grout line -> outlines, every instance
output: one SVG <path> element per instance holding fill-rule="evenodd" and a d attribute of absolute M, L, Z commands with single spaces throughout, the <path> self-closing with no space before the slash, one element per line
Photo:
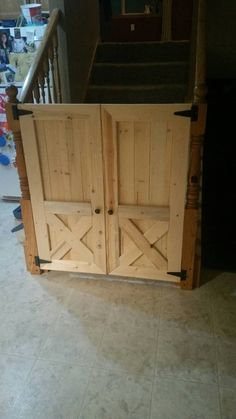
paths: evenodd
<path fill-rule="evenodd" d="M 12 408 L 14 408 L 17 402 L 21 401 L 23 399 L 23 395 L 25 390 L 27 386 L 30 381 L 30 378 L 33 370 L 35 366 L 38 361 L 38 359 L 35 359 L 29 372 L 24 382 L 21 386 L 21 390 L 17 396 L 16 397 L 12 405 Z M 20 418 L 20 415 L 23 408 L 23 407 L 24 406 L 20 407 L 19 412 L 17 414 L 17 418 Z"/>
<path fill-rule="evenodd" d="M 213 306 L 213 296 L 210 296 L 209 294 L 209 304 L 211 316 L 213 332 L 214 349 L 215 353 L 216 363 L 217 384 L 218 392 L 218 402 L 220 418 L 222 419 L 223 417 L 223 412 L 221 400 L 220 383 L 219 375 L 218 360 L 218 347 L 216 339 L 215 326 L 215 318 Z"/>
<path fill-rule="evenodd" d="M 159 319 L 157 328 L 156 343 L 155 361 L 154 368 L 154 373 L 152 379 L 152 385 L 150 403 L 150 412 L 149 419 L 151 419 L 152 413 L 152 404 L 153 398 L 154 386 L 156 378 L 156 369 L 158 350 L 159 338 L 160 330 L 161 316 L 162 312 L 163 294 L 163 289 L 161 289 L 160 298 Z"/>
<path fill-rule="evenodd" d="M 90 371 L 88 378 L 88 382 L 86 386 L 85 385 L 84 395 L 81 402 L 80 411 L 79 415 L 77 419 L 80 419 L 83 412 L 87 391 L 92 381 L 92 376 L 93 372 L 96 367 L 96 361 L 97 357 L 96 356 L 94 360 L 92 363 Z M 106 330 L 108 326 L 108 320 L 110 317 L 112 308 L 110 308 L 107 320 L 99 343 L 97 349 L 97 351 L 98 353 L 102 345 L 103 340 Z"/>

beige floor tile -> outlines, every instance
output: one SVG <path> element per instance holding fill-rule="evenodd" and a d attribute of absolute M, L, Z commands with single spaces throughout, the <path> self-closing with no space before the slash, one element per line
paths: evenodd
<path fill-rule="evenodd" d="M 96 325 L 94 322 L 92 328 L 87 322 L 80 318 L 75 317 L 70 313 L 65 313 L 58 318 L 55 328 L 51 330 L 51 332 L 41 349 L 40 354 L 40 358 L 41 358 L 63 362 L 69 362 L 84 366 L 92 366 L 98 353 L 98 349 L 104 332 L 105 325 L 101 326 L 100 322 Z"/>
<path fill-rule="evenodd" d="M 30 377 L 29 381 L 22 395 L 16 403 L 14 407 L 19 409 L 19 419 L 77 419 L 80 413 L 81 406 L 87 387 L 90 371 L 89 369 L 73 365 L 63 364 L 47 361 L 38 361 L 32 371 Z"/>
<path fill-rule="evenodd" d="M 220 419 L 218 396 L 218 388 L 217 386 L 170 379 L 164 379 L 156 378 L 153 389 L 151 412 L 151 419 Z"/>
<path fill-rule="evenodd" d="M 234 388 L 236 393 L 236 338 L 216 338 L 217 346 L 217 357 L 218 367 L 219 379 L 220 385 L 232 388 Z"/>
<path fill-rule="evenodd" d="M 161 319 L 160 324 L 160 329 L 163 330 L 177 328 L 187 331 L 196 335 L 205 336 L 213 336 L 213 328 L 212 315 L 209 307 L 206 302 L 201 303 L 197 301 L 183 301 L 181 305 L 180 303 L 167 304 L 166 301 L 162 301 Z"/>
<path fill-rule="evenodd" d="M 117 331 L 114 331 L 108 327 L 105 332 L 98 354 L 96 361 L 96 366 L 110 370 L 119 371 L 125 371 L 130 374 L 136 373 L 150 376 L 154 375 L 156 350 L 157 341 L 155 336 L 150 337 L 149 331 L 142 330 L 126 327 Z"/>
<path fill-rule="evenodd" d="M 87 293 L 85 293 L 81 292 L 72 293 L 67 303 L 67 311 L 71 318 L 75 318 L 81 321 L 84 326 L 91 327 L 103 327 L 108 319 L 110 311 L 112 310 L 112 305 L 106 300 L 99 296 Z"/>
<path fill-rule="evenodd" d="M 131 281 L 129 282 L 123 279 L 115 278 L 104 279 L 99 277 L 95 280 L 84 278 L 80 275 L 74 274 L 70 274 L 71 280 L 71 287 L 76 291 L 87 293 L 101 298 L 105 301 L 108 301 L 113 304 L 124 304 L 131 305 L 139 303 L 139 304 L 146 305 L 151 301 L 155 301 L 159 300 L 162 294 L 162 287 L 157 284 L 149 285 L 144 284 L 146 283 L 136 283 Z"/>
<path fill-rule="evenodd" d="M 138 375 L 137 376 L 119 372 L 109 372 L 101 370 L 94 370 L 90 380 L 83 405 L 82 412 L 78 419 L 149 419 L 150 413 L 150 408 L 152 384 L 152 379 Z"/>
<path fill-rule="evenodd" d="M 13 404 L 17 397 L 21 393 L 27 378 L 36 360 L 34 359 L 29 359 L 21 357 L 11 356 L 0 354 L 0 418 L 7 414 L 9 415 L 14 413 L 9 413 L 9 409 L 12 409 Z"/>
<path fill-rule="evenodd" d="M 157 376 L 166 376 L 206 383 L 217 383 L 216 357 L 215 354 L 214 342 L 211 337 L 200 336 L 178 329 L 167 329 L 167 330 L 159 332 L 156 371 Z"/>
<path fill-rule="evenodd" d="M 209 291 L 210 295 L 212 296 L 227 295 L 225 296 L 234 294 L 235 296 L 236 289 L 236 285 L 235 281 L 236 279 L 236 275 L 235 273 L 227 272 L 219 272 L 214 275 L 213 279 L 204 285 L 204 288 Z"/>
<path fill-rule="evenodd" d="M 228 293 L 220 293 L 214 294 L 214 292 L 211 296 L 211 301 L 214 314 L 215 312 L 216 314 L 219 310 L 222 311 L 227 311 L 231 313 L 231 314 L 235 314 L 236 312 L 236 279 L 235 282 L 235 289 Z"/>
<path fill-rule="evenodd" d="M 216 336 L 228 337 L 232 337 L 236 338 L 236 310 L 232 310 L 226 308 L 222 310 L 220 306 L 219 306 L 218 310 L 214 310 L 213 316 L 214 328 L 214 329 Z"/>
<path fill-rule="evenodd" d="M 135 331 L 145 331 L 145 336 L 148 336 L 152 338 L 156 336 L 159 328 L 160 318 L 160 305 L 151 305 L 144 308 L 133 305 L 132 307 L 128 305 L 123 304 L 114 308 L 111 312 L 107 321 L 109 328 L 112 332 L 118 332 L 121 330 L 126 330 L 132 333 Z"/>
<path fill-rule="evenodd" d="M 236 393 L 235 388 L 220 388 L 221 402 L 221 407 L 222 419 L 236 419 Z"/>
<path fill-rule="evenodd" d="M 42 345 L 45 341 L 48 335 L 50 327 L 49 324 L 44 322 L 38 317 L 37 320 L 27 315 L 26 318 L 19 313 L 17 318 L 17 312 L 14 320 L 10 319 L 6 317 L 4 321 L 0 326 L 0 353 L 14 354 L 32 356 L 37 356 Z M 44 318 L 45 313 L 41 314 Z"/>
<path fill-rule="evenodd" d="M 204 304 L 202 303 L 207 303 L 209 300 L 209 291 L 204 287 L 199 288 L 191 291 L 186 290 L 182 290 L 181 288 L 176 286 L 176 287 L 171 286 L 169 287 L 163 287 L 162 298 L 163 296 L 163 301 L 167 307 L 168 303 L 170 307 L 174 305 L 173 304 L 182 306 L 181 305 L 183 304 L 192 302 L 194 304 L 199 303 Z"/>
<path fill-rule="evenodd" d="M 19 414 L 17 410 L 13 408 L 11 408 L 5 411 L 0 412 L 0 419 L 19 419 Z"/>

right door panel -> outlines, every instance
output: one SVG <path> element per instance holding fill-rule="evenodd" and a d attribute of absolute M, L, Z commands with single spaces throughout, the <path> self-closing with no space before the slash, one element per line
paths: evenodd
<path fill-rule="evenodd" d="M 187 180 L 188 156 L 190 133 L 190 119 L 177 116 L 173 112 L 190 109 L 191 105 L 181 104 L 179 105 L 110 105 L 102 106 L 103 149 L 105 170 L 105 202 L 107 245 L 107 269 L 110 274 L 129 277 L 160 279 L 177 282 L 181 279 L 177 276 L 171 275 L 167 272 L 180 272 L 181 266 L 184 212 Z"/>

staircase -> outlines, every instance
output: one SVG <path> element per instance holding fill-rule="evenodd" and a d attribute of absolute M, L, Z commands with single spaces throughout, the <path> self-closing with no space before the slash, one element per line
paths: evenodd
<path fill-rule="evenodd" d="M 102 43 L 98 45 L 95 59 L 91 74 L 85 103 L 184 103 L 187 90 L 188 73 L 189 51 L 190 47 L 188 41 L 180 41 L 178 42 L 156 42 L 134 43 Z"/>

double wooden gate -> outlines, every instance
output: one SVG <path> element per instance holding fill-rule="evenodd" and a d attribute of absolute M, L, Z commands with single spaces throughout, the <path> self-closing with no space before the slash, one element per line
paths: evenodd
<path fill-rule="evenodd" d="M 40 265 L 43 269 L 91 273 L 155 279 L 180 282 L 178 274 L 181 270 L 184 212 L 186 195 L 190 132 L 190 119 L 173 115 L 177 111 L 190 109 L 191 105 L 30 105 L 20 107 L 30 110 L 32 114 L 21 116 L 20 121 L 27 171 L 29 182 Z"/>

